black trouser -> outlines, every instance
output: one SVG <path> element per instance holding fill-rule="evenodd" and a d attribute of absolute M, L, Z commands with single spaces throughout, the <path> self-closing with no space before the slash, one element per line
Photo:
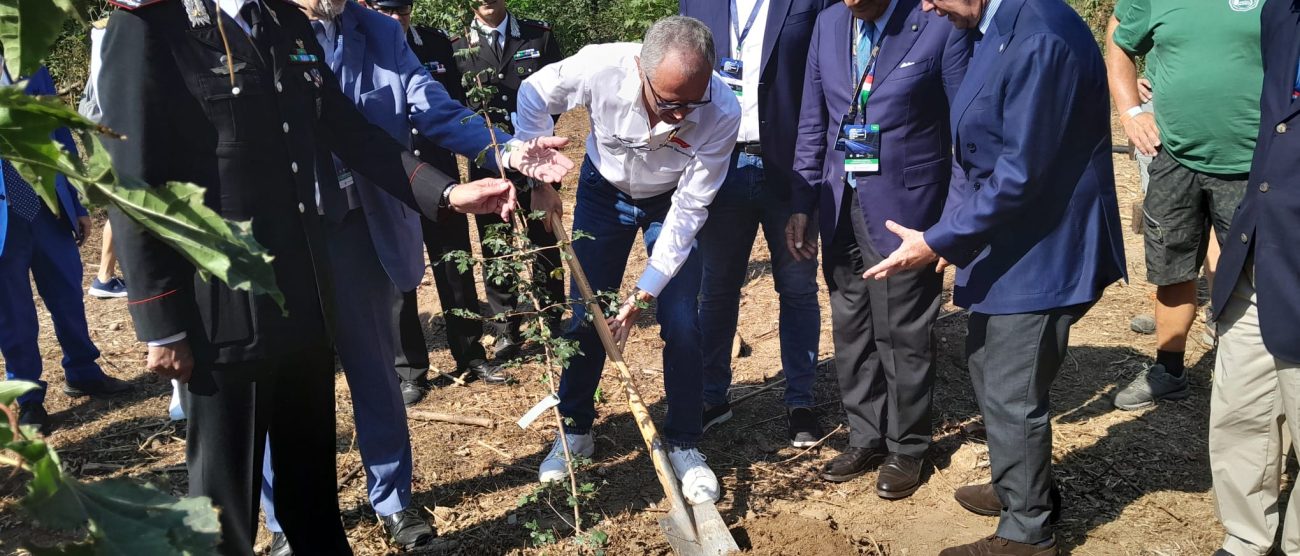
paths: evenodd
<path fill-rule="evenodd" d="M 849 446 L 882 449 L 918 458 L 923 457 L 931 442 L 931 408 L 934 372 L 933 329 L 940 303 L 944 277 L 928 266 L 900 273 L 882 281 L 862 279 L 865 269 L 883 260 L 868 238 L 858 242 L 853 229 L 854 220 L 862 220 L 854 192 L 850 190 L 837 229 L 826 264 L 826 276 L 830 290 L 836 368 L 842 399 L 850 427 Z M 865 224 L 857 222 L 861 234 L 865 235 Z"/>
<path fill-rule="evenodd" d="M 562 260 L 558 250 L 551 249 L 540 252 L 533 266 L 535 280 L 542 289 L 544 306 L 555 305 L 547 319 L 552 331 L 558 331 L 559 320 L 563 314 L 565 299 L 564 278 L 554 270 L 561 268 Z M 516 287 L 512 280 L 498 281 L 485 277 L 485 290 L 491 316 L 507 313 L 532 311 L 532 307 L 518 307 Z M 516 343 L 521 342 L 520 329 L 523 320 L 522 316 L 513 316 L 504 322 L 488 321 L 497 337 L 505 337 Z M 475 215 L 482 252 L 485 257 L 499 256 L 504 254 L 488 247 L 483 241 L 488 237 L 487 227 L 504 222 L 495 214 Z M 546 231 L 543 222 L 539 220 L 529 220 L 527 237 L 531 243 L 539 247 L 555 246 L 557 242 L 555 235 Z M 519 202 L 526 212 L 531 209 L 531 195 L 526 192 L 519 195 Z M 471 180 L 496 176 L 481 169 L 472 169 Z"/>
<path fill-rule="evenodd" d="M 431 264 L 435 285 L 444 314 L 449 349 L 458 366 L 463 368 L 473 362 L 487 359 L 481 341 L 483 328 L 481 320 L 452 315 L 449 309 L 460 309 L 476 313 L 480 311 L 473 269 L 461 273 L 454 262 L 443 261 L 444 255 L 456 251 L 471 252 L 468 219 L 466 215 L 446 210 L 437 223 L 422 218 L 423 236 Z M 425 375 L 430 366 L 415 290 L 399 294 L 395 302 L 394 313 L 399 343 L 395 365 L 399 377 L 405 380 L 417 380 Z"/>
<path fill-rule="evenodd" d="M 229 555 L 252 555 L 257 532 L 264 451 L 269 438 L 272 454 L 271 466 L 277 475 L 274 494 L 280 524 L 297 554 L 352 554 L 341 522 L 336 490 L 334 368 L 334 354 L 327 346 L 264 360 L 236 364 L 212 365 L 196 370 L 187 390 L 190 397 L 188 417 L 187 456 L 190 496 L 208 496 L 220 511 L 221 537 L 220 552 Z"/>
<path fill-rule="evenodd" d="M 1092 302 L 1034 313 L 990 315 L 972 311 L 968 325 L 967 349 L 969 372 L 986 427 L 993 484 L 1003 507 L 996 535 L 1016 542 L 1037 543 L 1052 538 L 1052 440 L 1049 392 L 1067 352 L 1070 327 L 1088 312 Z"/>

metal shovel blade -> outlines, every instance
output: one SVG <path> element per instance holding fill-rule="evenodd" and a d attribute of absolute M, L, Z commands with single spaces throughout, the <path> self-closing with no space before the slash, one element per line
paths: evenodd
<path fill-rule="evenodd" d="M 659 523 L 674 553 L 678 556 L 723 556 L 739 552 L 739 548 L 714 504 L 709 502 L 684 508 L 674 507 Z M 694 515 L 693 525 L 690 513 Z"/>

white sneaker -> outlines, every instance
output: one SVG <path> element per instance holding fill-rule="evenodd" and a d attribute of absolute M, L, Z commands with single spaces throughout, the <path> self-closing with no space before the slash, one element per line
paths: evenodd
<path fill-rule="evenodd" d="M 567 478 L 567 469 L 563 444 L 557 437 L 550 452 L 540 465 L 539 470 L 539 482 L 546 483 L 560 481 Z M 590 433 L 581 435 L 565 434 L 570 452 L 576 457 L 590 457 L 594 452 L 594 437 Z"/>
<path fill-rule="evenodd" d="M 668 453 L 668 457 L 674 468 L 675 474 L 681 482 L 681 486 L 684 497 L 692 504 L 717 501 L 719 497 L 719 486 L 716 476 L 707 465 L 705 456 L 696 449 L 689 449 L 671 448 Z"/>

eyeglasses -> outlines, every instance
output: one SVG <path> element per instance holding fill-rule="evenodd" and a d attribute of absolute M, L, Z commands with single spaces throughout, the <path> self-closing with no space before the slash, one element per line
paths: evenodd
<path fill-rule="evenodd" d="M 380 12 L 392 16 L 408 16 L 412 14 L 413 10 L 413 6 L 402 6 L 398 7 L 384 6 L 377 6 L 375 9 Z"/>
<path fill-rule="evenodd" d="M 681 110 L 692 109 L 691 110 L 705 106 L 711 103 L 711 86 L 707 94 L 708 96 L 704 99 L 699 101 L 683 102 L 668 102 L 663 100 L 658 94 L 651 83 L 648 77 L 642 72 L 643 79 L 651 94 L 655 102 L 656 108 L 661 112 L 669 112 Z"/>

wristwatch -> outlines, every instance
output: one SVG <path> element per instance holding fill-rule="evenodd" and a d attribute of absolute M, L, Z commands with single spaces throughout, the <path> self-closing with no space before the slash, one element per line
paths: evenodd
<path fill-rule="evenodd" d="M 451 183 L 443 190 L 438 207 L 442 209 L 450 208 L 450 195 L 453 189 L 460 184 L 456 183 Z"/>

